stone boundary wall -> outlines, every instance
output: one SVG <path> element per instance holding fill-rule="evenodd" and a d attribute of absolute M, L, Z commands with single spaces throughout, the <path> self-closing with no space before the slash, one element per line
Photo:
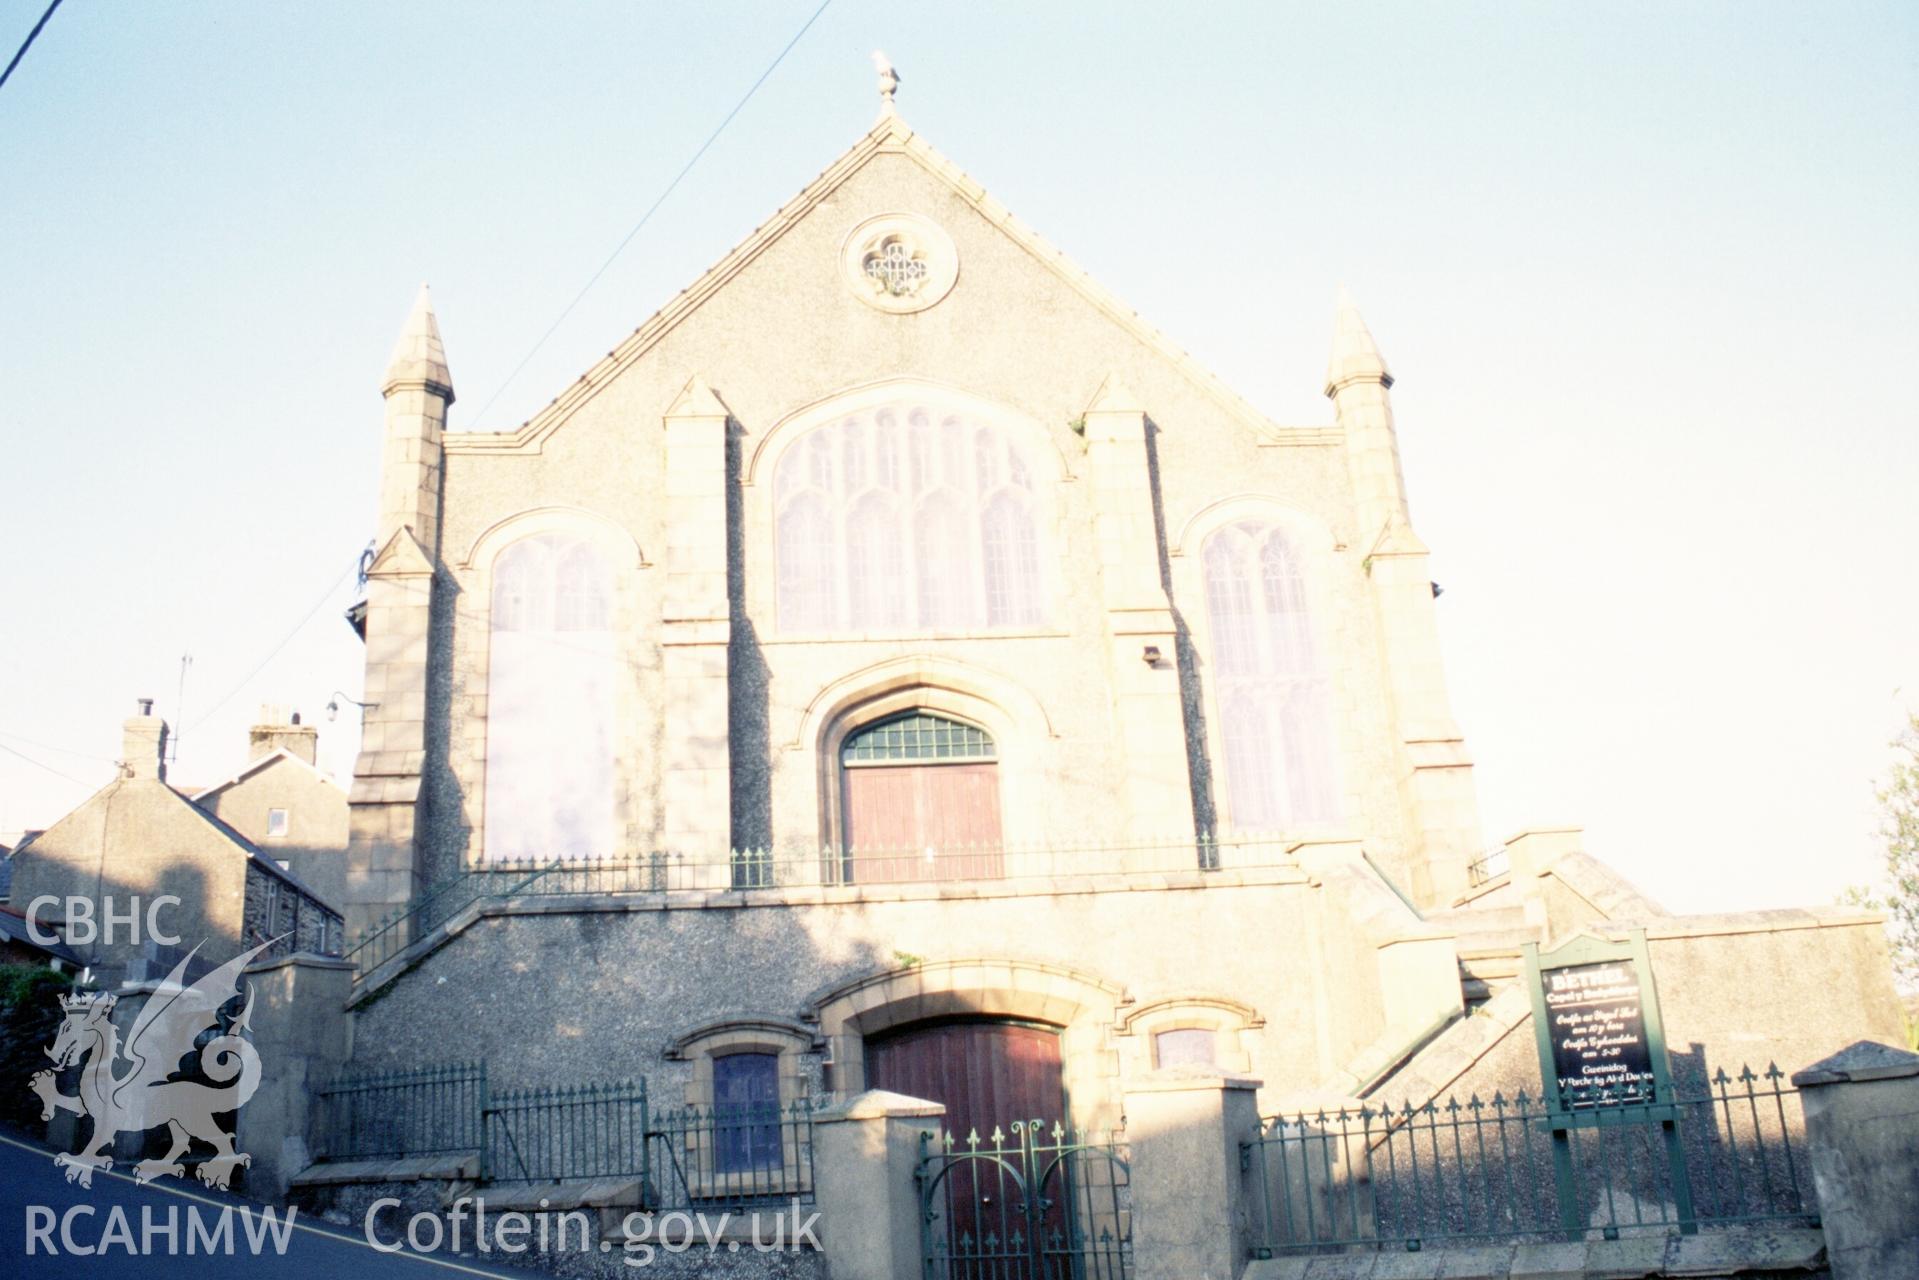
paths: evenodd
<path fill-rule="evenodd" d="M 1575 1242 L 1427 1248 L 1413 1254 L 1379 1251 L 1253 1261 L 1239 1280 L 1410 1280 L 1427 1277 L 1446 1277 L 1450 1280 L 1579 1280 L 1602 1277 L 1631 1280 L 1641 1277 L 1725 1277 L 1824 1280 L 1832 1275 L 1826 1266 L 1825 1239 L 1817 1229 L 1712 1231 L 1692 1236 L 1656 1236 Z"/>

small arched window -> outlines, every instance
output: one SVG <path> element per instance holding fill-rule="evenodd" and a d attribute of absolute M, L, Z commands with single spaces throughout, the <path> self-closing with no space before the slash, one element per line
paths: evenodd
<path fill-rule="evenodd" d="M 541 534 L 512 543 L 494 562 L 487 686 L 484 855 L 489 861 L 609 857 L 613 852 L 613 777 L 611 707 L 614 690 L 613 636 L 610 619 L 611 577 L 604 558 L 592 543 L 558 534 Z"/>
<path fill-rule="evenodd" d="M 1275 831 L 1337 817 L 1328 693 L 1315 642 L 1304 573 L 1298 550 L 1279 525 L 1244 520 L 1216 531 L 1202 551 L 1214 681 L 1223 738 L 1229 814 L 1236 829 Z"/>
<path fill-rule="evenodd" d="M 1039 510 L 1031 465 L 1011 436 L 997 424 L 923 405 L 900 404 L 852 414 L 807 431 L 780 455 L 774 475 L 777 625 L 782 632 L 960 631 L 1030 627 L 1045 621 Z"/>

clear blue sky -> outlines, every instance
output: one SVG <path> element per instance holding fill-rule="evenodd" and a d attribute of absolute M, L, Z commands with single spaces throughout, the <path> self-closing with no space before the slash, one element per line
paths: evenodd
<path fill-rule="evenodd" d="M 137 5 L 68 0 L 0 96 L 0 466 L 8 532 L 0 558 L 0 741 L 72 780 L 0 751 L 0 832 L 47 823 L 107 777 L 133 697 L 150 694 L 187 731 L 175 778 L 212 783 L 238 766 L 257 704 L 286 701 L 317 718 L 332 689 L 358 690 L 360 647 L 339 616 L 376 504 L 381 369 L 417 282 L 431 280 L 458 390 L 454 426 L 510 427 L 543 404 L 836 157 L 873 119 L 871 48 L 885 47 L 901 69 L 904 116 L 1031 224 L 1277 420 L 1316 423 L 1336 285 L 1349 283 L 1401 381 L 1394 391 L 1415 522 L 1434 551 L 1454 701 L 1476 756 L 1489 842 L 1533 821 L 1585 823 L 1590 847 L 1681 909 L 1820 902 L 1876 870 L 1870 785 L 1919 689 L 1919 419 L 1907 380 L 1919 359 L 1919 10 L 1911 5 L 965 5 L 838 0 L 483 422 L 474 415 L 816 3 Z M 43 0 L 0 0 L 0 41 L 11 54 Z M 325 763 L 350 769 L 349 717 L 322 732 Z M 182 717 L 173 696 L 183 652 L 194 656 Z"/>

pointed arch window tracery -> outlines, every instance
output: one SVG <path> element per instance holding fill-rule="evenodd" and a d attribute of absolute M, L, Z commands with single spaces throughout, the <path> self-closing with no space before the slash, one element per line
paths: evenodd
<path fill-rule="evenodd" d="M 506 547 L 493 562 L 487 687 L 484 857 L 489 861 L 607 857 L 614 853 L 612 715 L 615 662 L 610 610 L 612 578 L 605 556 L 588 541 L 555 533 L 527 536 Z"/>
<path fill-rule="evenodd" d="M 904 403 L 863 410 L 813 428 L 786 448 L 776 464 L 773 488 L 777 626 L 783 633 L 843 633 L 1012 629 L 1041 625 L 1046 616 L 1040 544 L 1042 503 L 1024 450 L 1001 425 L 927 404 Z"/>
<path fill-rule="evenodd" d="M 1301 554 L 1283 527 L 1249 519 L 1222 527 L 1207 539 L 1202 552 L 1214 681 L 1220 713 L 1229 816 L 1238 830 L 1279 831 L 1338 817 L 1328 684 L 1321 667 Z"/>

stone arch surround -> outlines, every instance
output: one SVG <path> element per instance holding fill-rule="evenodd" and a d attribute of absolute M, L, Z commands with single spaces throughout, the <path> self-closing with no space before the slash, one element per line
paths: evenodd
<path fill-rule="evenodd" d="M 1046 776 L 1048 755 L 1057 736 L 1042 701 L 1020 681 L 977 664 L 928 654 L 908 654 L 870 665 L 836 680 L 818 692 L 804 709 L 796 737 L 783 747 L 814 778 L 817 834 L 823 848 L 838 848 L 843 832 L 838 764 L 839 745 L 850 732 L 895 713 L 922 709 L 978 725 L 993 738 L 999 764 L 1004 837 L 1012 847 L 1039 843 L 1044 796 L 1036 781 Z"/>
<path fill-rule="evenodd" d="M 1112 1048 L 1112 1026 L 1131 998 L 1119 984 L 1058 965 L 983 957 L 925 963 L 875 972 L 815 993 L 802 1009 L 802 1020 L 816 1025 L 827 1048 L 826 1085 L 836 1098 L 849 1098 L 865 1089 L 865 1037 L 923 1021 L 956 1017 L 1005 1018 L 1059 1027 L 1062 1069 L 1072 1123 L 1087 1128 L 1117 1127 L 1121 1114 L 1117 1053 Z"/>

